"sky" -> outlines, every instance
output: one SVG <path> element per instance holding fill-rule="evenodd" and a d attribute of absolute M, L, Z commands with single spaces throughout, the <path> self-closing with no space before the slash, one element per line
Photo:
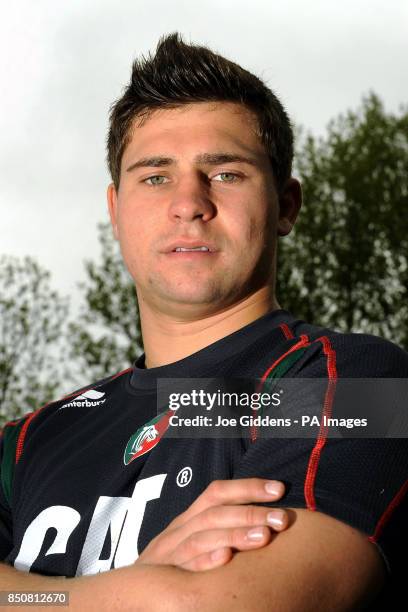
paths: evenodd
<path fill-rule="evenodd" d="M 316 135 L 322 135 L 329 120 L 349 108 L 358 108 L 363 95 L 373 89 L 382 99 L 388 112 L 397 112 L 401 103 L 407 103 L 408 45 L 408 2 L 404 0 L 323 0 L 223 0 L 204 0 L 200 2 L 169 0 L 97 0 L 23 0 L 13 3 L 0 0 L 0 106 L 0 253 L 17 256 L 31 255 L 52 274 L 52 286 L 71 298 L 75 307 L 79 302 L 78 282 L 84 279 L 84 259 L 98 259 L 97 222 L 107 221 L 106 188 L 110 180 L 104 159 L 109 107 L 120 95 L 130 76 L 131 62 L 138 56 L 154 50 L 160 36 L 178 29 L 185 41 L 206 45 L 261 77 L 283 102 L 295 124 L 301 125 Z"/>

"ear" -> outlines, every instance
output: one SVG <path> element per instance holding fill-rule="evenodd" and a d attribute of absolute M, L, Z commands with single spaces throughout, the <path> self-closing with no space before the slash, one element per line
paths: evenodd
<path fill-rule="evenodd" d="M 302 203 L 302 191 L 300 182 L 295 178 L 291 177 L 288 180 L 279 199 L 279 209 L 278 232 L 278 236 L 284 236 L 290 233 L 294 225 L 300 210 Z"/>
<path fill-rule="evenodd" d="M 107 200 L 110 219 L 115 239 L 118 240 L 117 214 L 117 193 L 115 188 L 114 183 L 110 183 L 107 189 Z"/>

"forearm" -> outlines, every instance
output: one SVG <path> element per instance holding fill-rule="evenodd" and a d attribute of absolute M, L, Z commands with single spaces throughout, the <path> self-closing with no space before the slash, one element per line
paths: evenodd
<path fill-rule="evenodd" d="M 16 571 L 13 567 L 0 563 L 0 590 L 19 591 L 69 591 L 70 610 L 152 610 L 185 612 L 196 609 L 196 592 L 194 579 L 195 574 L 230 562 L 231 548 L 245 551 L 266 545 L 271 536 L 270 529 L 279 531 L 287 527 L 287 518 L 280 509 L 276 509 L 273 523 L 267 522 L 272 508 L 256 506 L 250 507 L 246 505 L 253 499 L 257 503 L 275 501 L 282 496 L 285 487 L 279 482 L 253 478 L 212 482 L 187 510 L 178 516 L 157 536 L 144 549 L 135 564 L 106 572 L 67 579 L 61 576 L 51 577 L 29 572 Z M 247 537 L 248 529 L 262 526 L 263 537 L 254 542 Z M 220 548 L 227 552 L 216 561 L 211 557 L 211 553 Z"/>
<path fill-rule="evenodd" d="M 182 609 L 189 608 L 188 602 L 184 599 L 182 586 L 186 576 L 193 573 L 168 565 L 149 565 L 137 564 L 90 576 L 84 576 L 73 578 L 53 577 L 27 572 L 18 571 L 8 565 L 0 564 L 0 591 L 69 591 L 69 608 L 70 612 L 86 610 L 90 612 L 94 610 L 99 612 L 110 611 L 127 611 L 137 612 L 142 610 L 171 612 Z M 46 606 L 48 610 L 61 611 L 61 607 Z"/>
<path fill-rule="evenodd" d="M 199 610 L 203 612 L 224 612 L 229 609 L 250 610 L 255 608 L 259 612 L 268 612 L 276 610 L 280 612 L 354 612 L 364 609 L 375 600 L 385 582 L 386 576 L 385 565 L 375 546 L 368 542 L 365 535 L 326 515 L 302 509 L 296 509 L 297 518 L 288 530 L 280 534 L 267 546 L 259 550 L 238 552 L 228 564 L 210 571 L 192 573 L 185 582 L 185 592 L 189 594 L 189 606 L 181 610 Z"/>

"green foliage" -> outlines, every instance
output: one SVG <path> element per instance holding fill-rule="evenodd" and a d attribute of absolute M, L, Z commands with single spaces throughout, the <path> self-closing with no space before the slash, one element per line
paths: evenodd
<path fill-rule="evenodd" d="M 67 317 L 68 303 L 55 292 L 50 289 L 49 280 L 50 274 L 39 266 L 34 259 L 27 257 L 21 260 L 10 256 L 0 256 L 0 427 L 7 421 L 20 416 L 37 408 L 53 399 L 64 375 L 60 367 L 63 348 L 61 344 L 63 324 Z"/>
<path fill-rule="evenodd" d="M 377 334 L 408 348 L 408 108 L 402 108 L 400 116 L 387 114 L 380 99 L 371 92 L 363 101 L 357 112 L 349 111 L 330 122 L 326 137 L 318 139 L 301 131 L 296 156 L 296 171 L 302 182 L 304 202 L 297 221 L 291 233 L 279 239 L 277 273 L 277 296 L 282 306 L 307 321 L 341 330 Z"/>
<path fill-rule="evenodd" d="M 72 347 L 72 358 L 77 369 L 76 380 L 84 384 L 98 380 L 130 366 L 140 352 L 142 343 L 136 294 L 134 284 L 124 265 L 117 243 L 113 237 L 110 224 L 99 224 L 98 229 L 101 248 L 101 257 L 98 262 L 86 261 L 87 282 L 79 284 L 85 299 L 78 320 L 70 325 L 70 335 Z M 85 371 L 87 380 L 82 379 Z"/>

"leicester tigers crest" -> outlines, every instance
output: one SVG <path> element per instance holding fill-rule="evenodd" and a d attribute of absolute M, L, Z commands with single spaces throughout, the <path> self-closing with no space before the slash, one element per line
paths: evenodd
<path fill-rule="evenodd" d="M 127 465 L 137 458 L 148 452 L 157 445 L 165 431 L 167 430 L 171 411 L 168 411 L 157 416 L 138 429 L 130 438 L 126 446 L 124 453 L 124 464 Z"/>

